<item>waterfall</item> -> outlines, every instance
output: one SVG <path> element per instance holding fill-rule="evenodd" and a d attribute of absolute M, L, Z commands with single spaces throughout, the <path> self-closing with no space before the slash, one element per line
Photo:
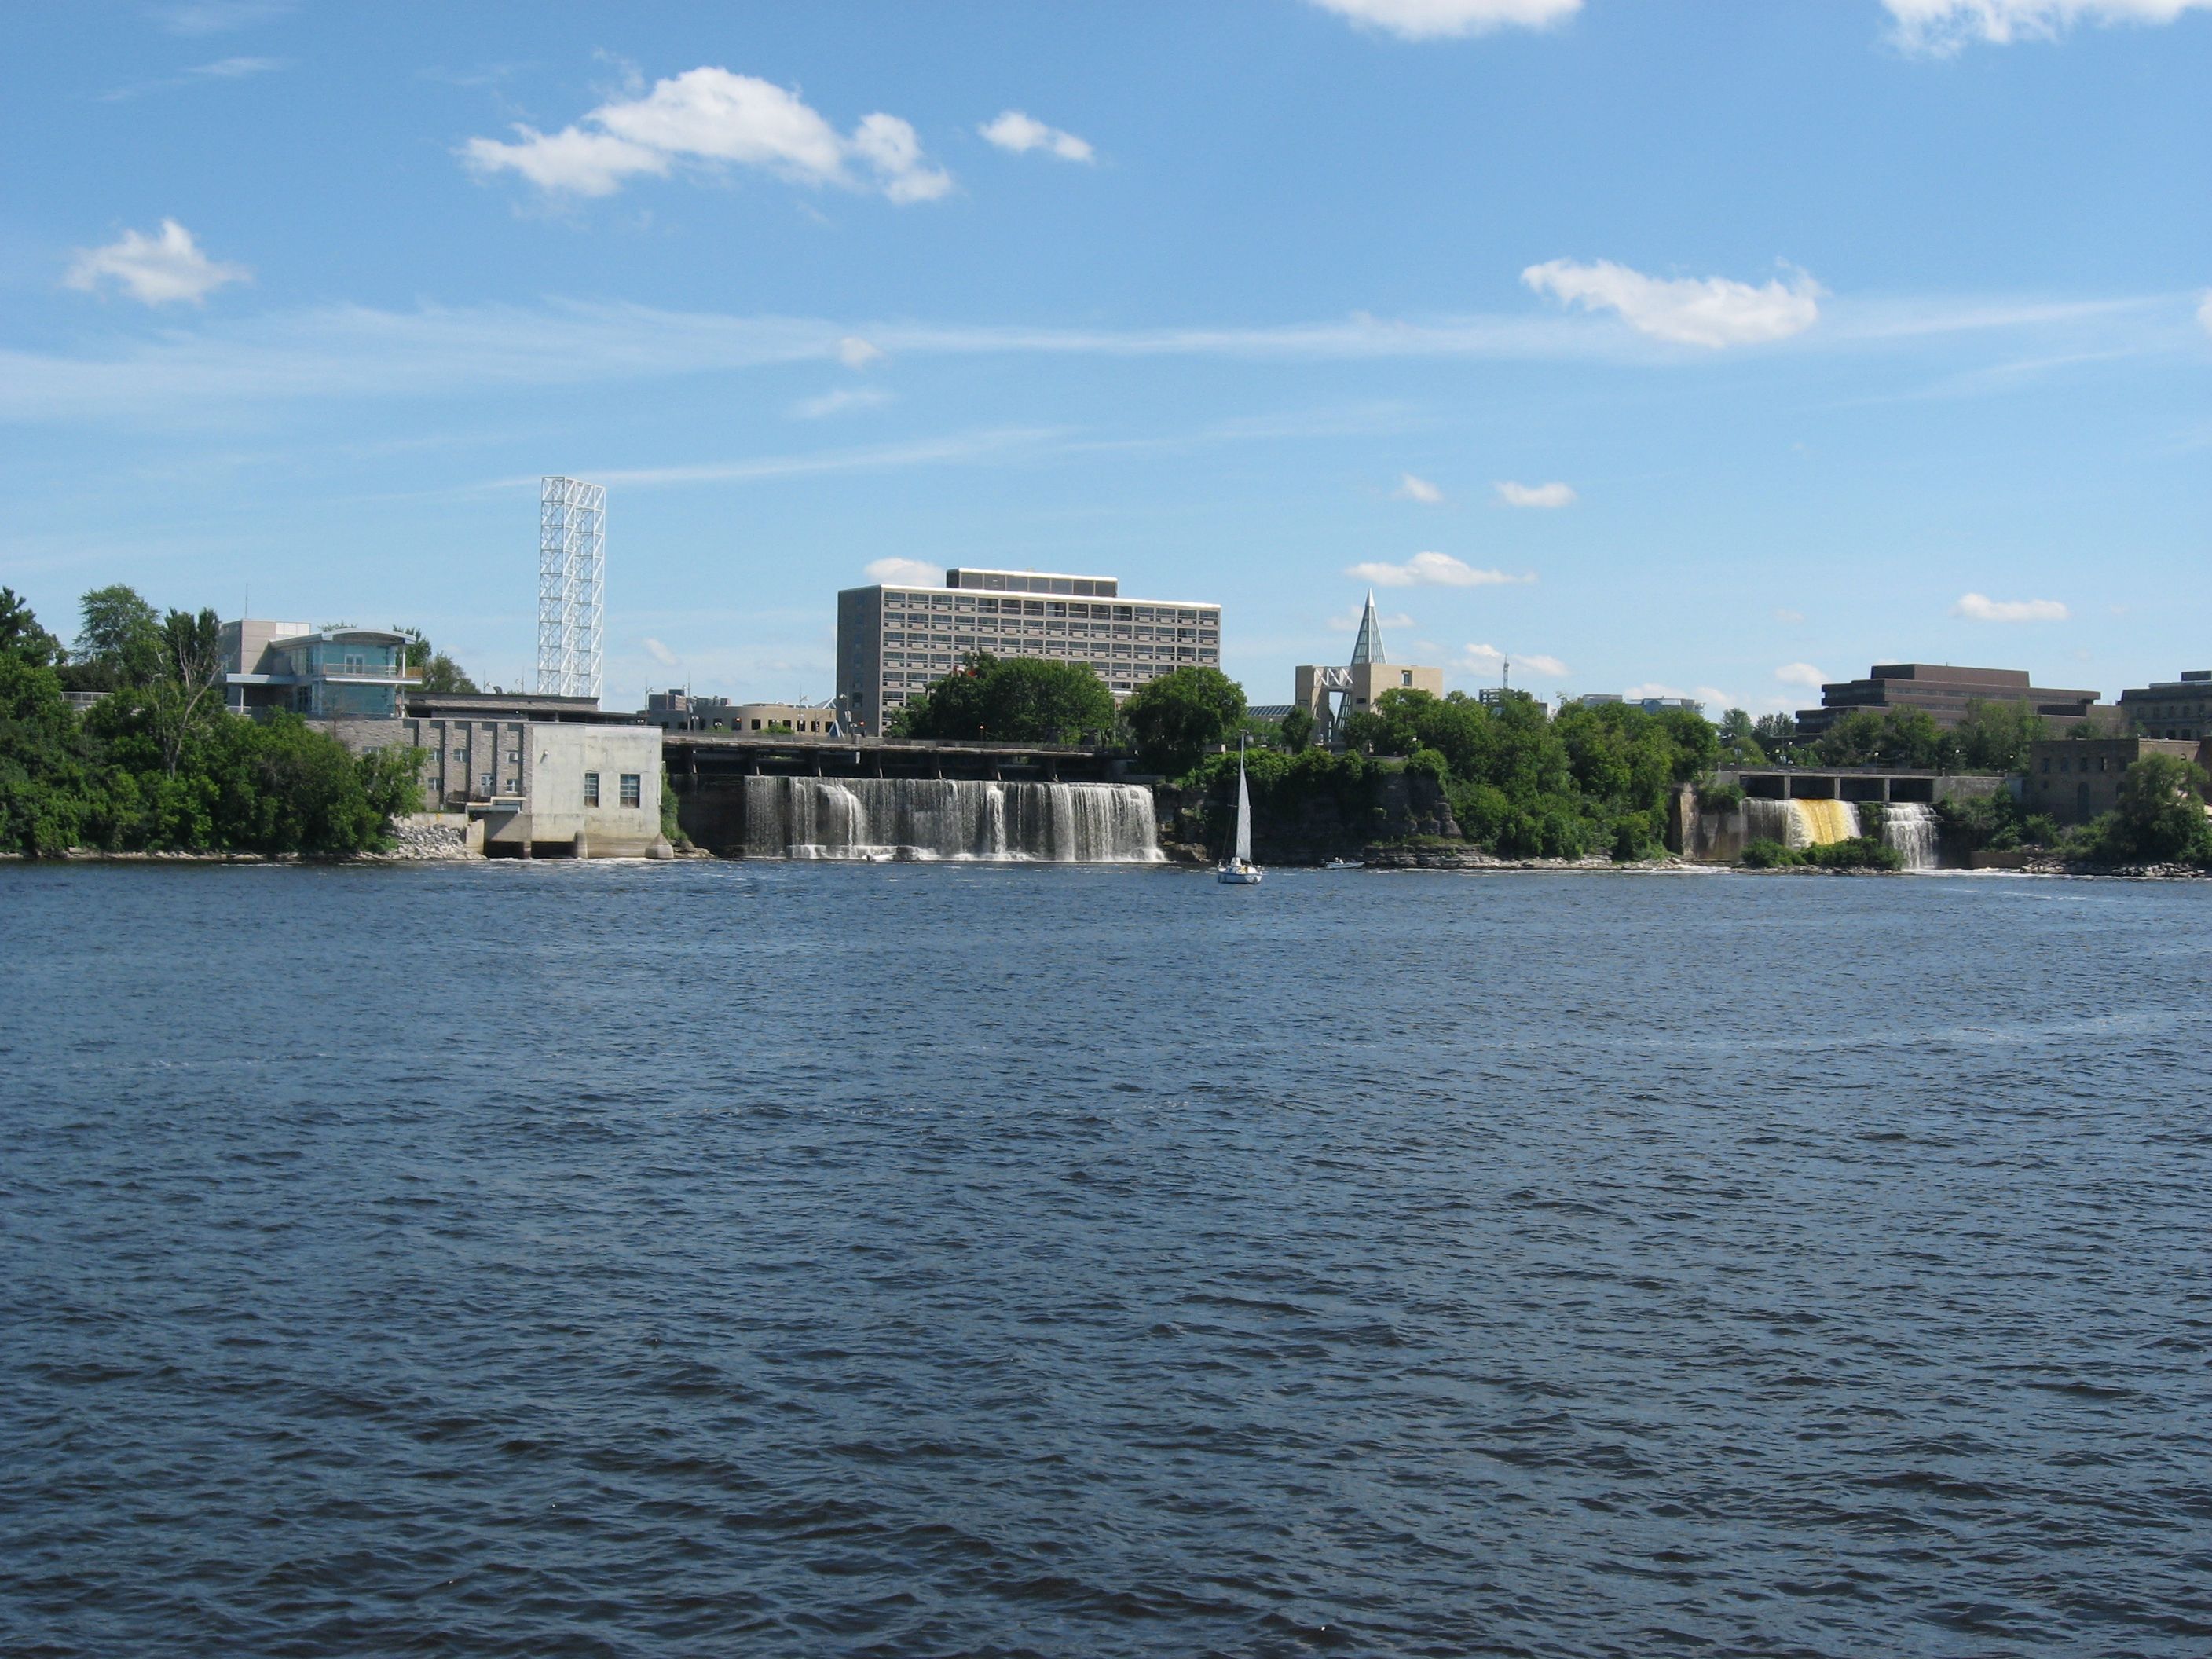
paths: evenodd
<path fill-rule="evenodd" d="M 1884 842 L 1901 854 L 1907 870 L 1929 870 L 1936 868 L 1938 823 L 1932 807 L 1924 804 L 1892 802 L 1884 807 L 1881 821 L 1881 837 Z"/>
<path fill-rule="evenodd" d="M 791 859 L 1152 863 L 1162 861 L 1151 792 L 1140 786 L 938 780 L 755 777 L 745 780 L 744 852 L 749 858 Z"/>
<path fill-rule="evenodd" d="M 1768 839 L 1797 850 L 1856 837 L 1861 832 L 1856 811 L 1850 803 L 1829 799 L 1798 799 L 1784 800 L 1749 798 L 1744 801 L 1746 841 Z"/>

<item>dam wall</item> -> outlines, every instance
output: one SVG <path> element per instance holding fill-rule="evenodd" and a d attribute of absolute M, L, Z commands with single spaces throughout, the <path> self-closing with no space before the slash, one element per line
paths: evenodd
<path fill-rule="evenodd" d="M 1154 863 L 1163 861 L 1151 791 L 1136 785 L 915 778 L 849 778 L 755 775 L 679 799 L 679 817 L 691 838 L 714 852 L 750 858 L 878 861 L 945 861 L 1076 863 Z"/>

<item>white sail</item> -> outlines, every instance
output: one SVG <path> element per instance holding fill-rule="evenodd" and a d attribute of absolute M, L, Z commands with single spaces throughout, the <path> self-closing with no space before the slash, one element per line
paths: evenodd
<path fill-rule="evenodd" d="M 1238 806 L 1234 857 L 1238 865 L 1249 864 L 1251 860 L 1251 836 L 1249 794 L 1242 756 L 1240 752 Z"/>

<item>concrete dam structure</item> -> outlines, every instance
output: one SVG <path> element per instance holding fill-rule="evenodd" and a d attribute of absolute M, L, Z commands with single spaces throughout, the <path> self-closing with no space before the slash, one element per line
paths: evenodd
<path fill-rule="evenodd" d="M 1081 863 L 1163 863 L 1151 791 L 1135 785 L 933 779 L 753 776 L 744 779 L 741 831 L 717 848 L 754 859 Z"/>

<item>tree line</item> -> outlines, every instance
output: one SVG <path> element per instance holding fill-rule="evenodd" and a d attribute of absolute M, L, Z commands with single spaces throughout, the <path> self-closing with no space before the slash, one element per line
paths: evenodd
<path fill-rule="evenodd" d="M 49 857 L 73 849 L 351 855 L 385 845 L 392 818 L 421 808 L 413 756 L 401 748 L 358 756 L 290 713 L 244 720 L 226 709 L 220 624 L 213 610 L 158 611 L 130 586 L 98 588 L 82 597 L 78 636 L 66 647 L 11 590 L 0 586 L 0 850 Z M 424 666 L 441 659 L 417 634 Z M 80 714 L 70 694 L 94 698 Z M 449 658 L 441 659 L 465 687 L 466 680 Z"/>

